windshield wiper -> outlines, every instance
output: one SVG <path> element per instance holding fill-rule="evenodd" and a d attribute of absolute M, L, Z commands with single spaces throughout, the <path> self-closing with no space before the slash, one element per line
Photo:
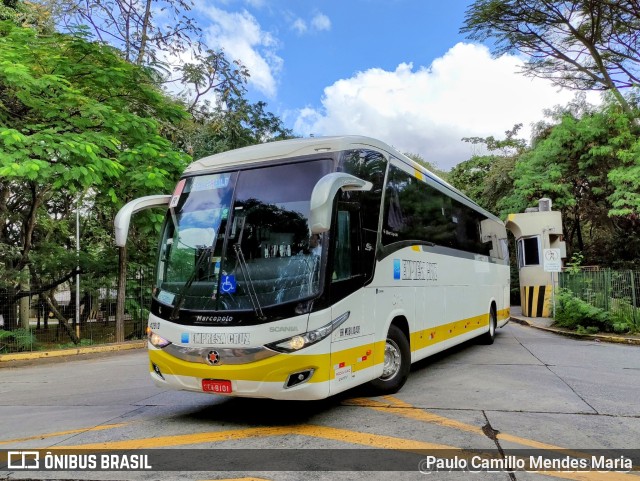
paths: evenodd
<path fill-rule="evenodd" d="M 216 241 L 216 237 L 214 234 L 214 239 L 212 245 L 203 249 L 203 250 L 195 264 L 192 273 L 181 289 L 174 300 L 174 306 L 169 317 L 170 322 L 178 318 L 180 310 L 184 302 L 186 293 L 196 278 L 200 267 L 209 254 L 213 251 Z"/>
<path fill-rule="evenodd" d="M 248 266 L 241 247 L 241 243 L 244 231 L 246 220 L 246 216 L 242 216 L 240 231 L 238 238 L 238 241 L 233 246 L 233 247 L 238 263 L 240 266 L 243 276 L 247 283 L 247 294 L 254 310 L 258 318 L 261 320 L 265 319 L 254 284 L 249 273 L 249 266 Z"/>

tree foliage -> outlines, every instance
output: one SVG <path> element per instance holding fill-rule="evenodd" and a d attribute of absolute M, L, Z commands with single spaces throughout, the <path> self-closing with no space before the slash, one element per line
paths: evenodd
<path fill-rule="evenodd" d="M 550 79 L 557 85 L 579 90 L 607 90 L 613 92 L 617 100 L 629 114 L 632 110 L 620 90 L 640 84 L 640 6 L 636 0 L 475 0 L 467 10 L 464 27 L 460 30 L 473 39 L 481 41 L 491 40 L 493 52 L 497 55 L 518 52 L 528 56 L 523 72 L 529 75 Z"/>
<path fill-rule="evenodd" d="M 517 124 L 510 130 L 505 132 L 505 139 L 497 139 L 492 136 L 484 138 L 477 137 L 465 138 L 463 140 L 474 145 L 480 146 L 485 152 L 481 155 L 475 155 L 470 159 L 455 166 L 449 175 L 449 180 L 452 184 L 488 210 L 492 212 L 499 212 L 499 201 L 505 196 L 510 195 L 513 190 L 513 186 L 511 176 L 516 160 L 526 149 L 526 142 L 517 136 L 523 124 Z"/>
<path fill-rule="evenodd" d="M 280 118 L 266 110 L 266 103 L 260 101 L 252 104 L 243 97 L 231 97 L 223 104 L 218 105 L 214 108 L 202 109 L 197 113 L 192 121 L 184 124 L 181 134 L 181 145 L 196 159 L 233 149 L 276 140 L 282 140 L 293 137 L 291 130 L 286 128 Z"/>
<path fill-rule="evenodd" d="M 640 256 L 640 211 L 638 207 L 640 156 L 640 129 L 635 114 L 627 115 L 613 100 L 598 108 L 586 103 L 583 96 L 579 96 L 569 104 L 547 112 L 548 121 L 536 124 L 531 145 L 518 138 L 519 125 L 507 132 L 505 139 L 485 138 L 468 138 L 463 140 L 482 146 L 487 152 L 483 155 L 476 155 L 455 167 L 449 175 L 449 181 L 488 210 L 497 213 L 504 218 L 510 213 L 524 212 L 526 208 L 536 206 L 540 197 L 552 198 L 554 210 L 560 210 L 563 218 L 563 231 L 570 255 L 583 252 L 585 264 L 613 267 L 633 267 Z"/>
<path fill-rule="evenodd" d="M 78 205 L 83 212 L 83 228 L 93 227 L 84 240 L 81 267 L 98 275 L 113 268 L 115 250 L 111 245 L 111 224 L 117 208 L 130 197 L 170 190 L 189 159 L 187 155 L 176 150 L 163 134 L 171 126 L 188 117 L 186 111 L 159 91 L 149 70 L 125 62 L 114 48 L 79 37 L 59 34 L 42 34 L 4 22 L 0 27 L 0 160 L 0 248 L 4 262 L 0 271 L 1 304 L 9 304 L 19 295 L 18 284 L 26 269 L 30 274 L 32 292 L 68 278 L 76 264 L 72 238 L 74 214 Z M 150 215 L 141 220 L 146 229 L 153 229 L 157 218 Z"/>
<path fill-rule="evenodd" d="M 19 0 L 2 0 L 0 3 L 0 21 L 9 21 L 19 26 L 33 28 L 42 31 L 53 31 L 53 22 L 51 18 L 50 10 L 41 6 L 35 5 L 27 5 L 23 2 Z"/>
<path fill-rule="evenodd" d="M 85 27 L 96 40 L 119 48 L 123 53 L 126 61 L 140 65 L 163 62 L 165 54 L 178 54 L 197 43 L 201 30 L 193 17 L 188 14 L 194 3 L 188 0 L 39 0 L 39 4 L 52 11 L 57 21 L 70 31 L 75 31 L 80 27 Z"/>
<path fill-rule="evenodd" d="M 640 104 L 634 92 L 633 101 L 635 108 L 636 114 L 630 117 L 618 115 L 616 121 L 620 127 L 620 133 L 614 138 L 610 140 L 611 149 L 615 149 L 615 155 L 620 163 L 608 173 L 608 179 L 614 186 L 614 191 L 609 198 L 612 208 L 608 214 L 614 216 L 640 219 L 640 126 L 637 119 Z"/>
<path fill-rule="evenodd" d="M 535 204 L 540 197 L 548 197 L 553 200 L 555 209 L 562 211 L 564 235 L 571 253 L 577 251 L 584 252 L 586 263 L 604 265 L 627 264 L 635 262 L 640 254 L 640 225 L 637 206 L 637 190 L 631 190 L 637 181 L 634 174 L 640 164 L 638 153 L 639 128 L 633 117 L 621 111 L 619 106 L 611 104 L 599 109 L 585 107 L 579 115 L 575 110 L 555 112 L 558 124 L 537 129 L 539 137 L 535 139 L 533 148 L 523 153 L 517 160 L 512 174 L 514 185 L 513 193 L 499 201 L 498 206 L 504 212 L 521 212 L 527 207 Z"/>
<path fill-rule="evenodd" d="M 39 0 L 39 5 L 50 9 L 55 20 L 71 32 L 87 32 L 90 37 L 119 49 L 126 60 L 131 63 L 153 67 L 164 85 L 173 90 L 187 104 L 189 112 L 194 113 L 207 107 L 205 100 L 218 104 L 224 104 L 228 99 L 242 97 L 244 84 L 249 75 L 247 68 L 237 59 L 229 60 L 223 51 L 209 48 L 202 38 L 202 31 L 196 18 L 190 13 L 194 2 L 187 0 Z"/>
<path fill-rule="evenodd" d="M 439 177 L 444 180 L 448 180 L 449 173 L 440 169 L 437 165 L 424 159 L 423 157 L 418 154 L 409 153 L 405 153 L 405 155 L 422 166 L 429 171 L 435 174 Z"/>
<path fill-rule="evenodd" d="M 267 111 L 264 102 L 250 103 L 244 97 L 248 72 L 239 61 L 229 61 L 222 52 L 210 51 L 191 35 L 198 31 L 194 24 L 173 35 L 150 37 L 159 21 L 157 2 L 44 2 L 29 3 L 5 0 L 0 8 L 0 36 L 0 229 L 0 310 L 9 328 L 15 328 L 15 300 L 48 291 L 60 284 L 73 281 L 77 265 L 81 266 L 84 293 L 108 286 L 118 270 L 112 234 L 113 220 L 119 207 L 132 198 L 171 191 L 190 158 L 186 151 L 199 157 L 247 145 L 291 136 L 278 117 Z M 130 267 L 152 265 L 155 239 L 164 215 L 148 210 L 134 217 L 129 238 Z M 160 88 L 166 79 L 161 73 L 170 67 L 159 62 L 190 46 L 189 60 L 175 67 L 185 91 L 174 100 Z M 74 25 L 73 34 L 56 34 L 51 19 L 64 19 L 65 10 L 49 13 L 50 6 L 73 7 L 74 17 L 67 16 L 68 25 Z M 126 31 L 130 38 L 107 36 L 101 28 L 112 22 L 122 22 L 113 31 L 117 36 L 125 31 L 120 29 L 126 22 L 147 22 L 147 40 L 132 23 Z M 168 2 L 174 15 L 187 15 L 188 6 L 185 2 Z M 76 255 L 75 216 L 80 211 L 81 252 Z M 153 7 L 148 18 L 136 17 L 132 10 L 142 5 Z M 121 17 L 118 8 L 131 9 Z M 69 310 L 63 315 L 73 317 Z"/>
<path fill-rule="evenodd" d="M 550 113 L 553 123 L 541 123 L 536 127 L 532 144 L 512 157 L 475 157 L 453 170 L 452 181 L 491 210 L 492 205 L 503 214 L 521 211 L 535 204 L 540 197 L 550 197 L 563 214 L 564 232 L 570 253 L 584 250 L 585 262 L 610 266 L 635 263 L 640 255 L 640 192 L 640 156 L 637 88 L 640 83 L 640 6 L 636 0 L 475 0 L 468 9 L 462 31 L 474 40 L 489 41 L 494 54 L 521 53 L 527 57 L 522 71 L 528 75 L 549 79 L 557 85 L 577 90 L 599 90 L 608 92 L 603 108 L 588 107 L 583 101 L 575 101 Z M 510 190 L 505 179 L 514 179 Z"/>

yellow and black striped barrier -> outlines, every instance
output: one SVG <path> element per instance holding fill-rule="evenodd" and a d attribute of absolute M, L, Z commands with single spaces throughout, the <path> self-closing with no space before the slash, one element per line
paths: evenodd
<path fill-rule="evenodd" d="M 525 286 L 521 287 L 521 298 L 522 314 L 527 317 L 551 317 L 550 301 L 553 287 L 552 285 L 537 285 L 535 286 Z"/>

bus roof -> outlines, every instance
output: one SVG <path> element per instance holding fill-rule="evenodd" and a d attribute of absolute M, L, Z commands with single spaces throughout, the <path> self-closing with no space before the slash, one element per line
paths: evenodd
<path fill-rule="evenodd" d="M 243 165 L 265 162 L 272 160 L 284 159 L 316 154 L 324 152 L 335 152 L 353 149 L 372 147 L 388 153 L 401 160 L 412 168 L 420 172 L 431 180 L 450 192 L 455 196 L 461 197 L 487 216 L 501 222 L 497 217 L 483 209 L 463 193 L 424 167 L 385 143 L 376 139 L 364 136 L 350 135 L 339 136 L 300 138 L 264 143 L 228 151 L 201 158 L 191 163 L 185 170 L 185 174 L 189 175 Z"/>
<path fill-rule="evenodd" d="M 249 163 L 257 163 L 265 161 L 310 155 L 325 152 L 333 152 L 368 146 L 395 153 L 395 149 L 382 142 L 372 138 L 361 136 L 336 136 L 332 137 L 321 137 L 299 138 L 281 141 L 268 142 L 211 155 L 195 161 L 188 166 L 185 173 L 190 174 L 205 170 L 215 169 Z"/>

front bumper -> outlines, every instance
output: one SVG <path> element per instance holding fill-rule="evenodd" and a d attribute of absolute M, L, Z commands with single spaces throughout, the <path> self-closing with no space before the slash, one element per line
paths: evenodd
<path fill-rule="evenodd" d="M 253 362 L 242 364 L 209 365 L 199 362 L 190 362 L 174 356 L 165 350 L 149 347 L 150 373 L 155 384 L 161 387 L 198 392 L 203 392 L 202 379 L 231 380 L 232 392 L 226 395 L 244 397 L 309 400 L 326 398 L 330 391 L 330 354 L 279 354 Z M 289 388 L 284 387 L 290 375 L 306 370 L 313 370 L 313 375 L 305 382 Z"/>

